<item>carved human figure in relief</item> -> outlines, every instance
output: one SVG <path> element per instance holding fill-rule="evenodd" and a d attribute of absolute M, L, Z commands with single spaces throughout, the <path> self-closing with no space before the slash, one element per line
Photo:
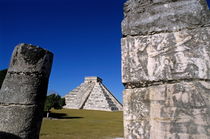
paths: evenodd
<path fill-rule="evenodd" d="M 175 48 L 176 46 L 175 51 L 175 56 L 174 54 L 176 61 L 176 63 L 174 71 L 177 73 L 184 73 L 187 68 L 188 65 L 190 61 L 189 57 L 185 56 L 184 50 L 185 51 L 186 51 L 190 49 L 189 47 L 185 46 L 185 43 L 192 39 L 192 37 L 191 36 L 185 37 L 180 33 L 175 33 L 175 41 L 176 43 Z"/>
<path fill-rule="evenodd" d="M 201 78 L 208 78 L 208 70 L 210 61 L 209 56 L 208 54 L 205 46 L 200 46 L 198 53 L 202 54 L 200 58 L 191 58 L 192 63 L 196 65 L 198 68 L 198 77 Z"/>
<path fill-rule="evenodd" d="M 162 78 L 164 74 L 163 75 L 163 70 L 167 68 L 168 70 L 169 68 L 165 66 L 164 62 L 165 64 L 166 62 L 167 66 L 171 66 L 171 62 L 166 60 L 168 60 L 168 57 L 163 55 L 165 53 L 171 49 L 171 47 L 167 47 L 166 43 L 168 42 L 167 37 L 168 36 L 165 36 L 161 38 L 163 39 L 157 40 L 154 38 L 147 38 L 149 39 L 147 40 L 152 42 L 150 43 L 146 43 L 140 47 L 135 46 L 137 47 L 134 48 L 139 48 L 138 51 L 142 51 L 140 52 L 146 51 L 148 57 L 147 58 L 147 71 L 148 77 L 150 80 L 154 80 L 158 78 Z M 138 41 L 134 44 L 138 44 L 136 45 L 143 44 L 138 42 L 140 40 L 135 40 Z M 153 39 L 156 41 L 150 41 Z M 161 55 L 163 56 L 160 56 Z"/>
<path fill-rule="evenodd" d="M 158 36 L 147 37 L 135 38 L 134 42 L 130 42 L 129 46 L 132 46 L 133 51 L 129 53 L 133 58 L 131 63 L 131 67 L 136 67 L 131 69 L 132 73 L 139 73 L 135 75 L 148 80 L 166 79 L 170 80 L 174 77 L 194 77 L 196 76 L 200 78 L 206 78 L 209 76 L 207 71 L 210 67 L 209 65 L 210 60 L 208 51 L 207 46 L 203 45 L 203 47 L 200 42 L 198 47 L 191 47 L 189 42 L 198 42 L 193 40 L 193 36 L 187 33 L 183 32 L 177 32 L 172 35 L 168 34 L 162 34 Z"/>
<path fill-rule="evenodd" d="M 171 72 L 172 74 L 172 70 L 174 67 L 173 62 L 172 62 L 170 57 L 166 57 L 165 56 L 164 61 L 163 65 L 164 63 L 163 71 L 162 71 L 164 75 L 162 75 L 166 78 L 170 80 L 171 78 L 172 80 L 172 76 Z"/>
<path fill-rule="evenodd" d="M 191 48 L 187 47 L 186 44 L 186 43 L 192 39 L 192 36 L 190 36 L 187 34 L 183 34 L 178 32 L 174 34 L 176 43 L 175 54 L 174 54 L 176 62 L 174 66 L 174 71 L 173 73 L 178 75 L 181 76 L 187 76 L 185 75 L 192 76 L 196 75 L 200 78 L 207 78 L 208 63 L 210 60 L 209 61 L 209 56 L 207 53 L 206 47 L 204 46 L 200 46 L 197 51 L 196 54 L 199 55 L 199 58 L 196 57 L 194 53 L 193 55 Z M 187 68 L 191 67 L 189 66 L 198 68 L 196 69 L 198 70 L 192 70 L 195 72 L 191 73 L 189 72 L 191 71 L 187 71 Z M 192 74 L 194 75 L 189 75 Z M 188 52 L 188 56 L 187 54 Z M 192 56 L 189 56 L 190 55 Z"/>

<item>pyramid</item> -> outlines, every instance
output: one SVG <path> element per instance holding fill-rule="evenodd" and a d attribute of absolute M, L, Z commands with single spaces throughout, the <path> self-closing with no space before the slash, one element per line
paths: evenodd
<path fill-rule="evenodd" d="M 66 104 L 64 107 L 64 108 L 71 109 L 82 109 L 93 110 L 112 111 L 121 111 L 122 109 L 122 105 L 112 94 L 102 83 L 102 79 L 98 77 L 85 77 L 84 82 L 80 84 L 77 88 L 74 89 L 69 93 L 65 96 Z"/>

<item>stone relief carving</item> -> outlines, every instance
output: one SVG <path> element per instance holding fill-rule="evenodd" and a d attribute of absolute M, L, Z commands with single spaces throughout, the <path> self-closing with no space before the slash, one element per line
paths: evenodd
<path fill-rule="evenodd" d="M 129 37 L 122 39 L 122 44 L 128 45 L 126 47 L 122 47 L 122 53 L 123 57 L 127 57 L 127 59 L 123 59 L 123 77 L 124 82 L 130 81 L 135 82 L 140 79 L 143 81 L 148 80 L 148 81 L 169 80 L 174 79 L 196 78 L 205 79 L 209 78 L 210 74 L 208 73 L 209 67 L 210 57 L 209 53 L 210 51 L 208 47 L 209 43 L 204 42 L 210 39 L 210 34 L 203 36 L 202 35 L 207 32 L 208 28 L 207 28 L 197 32 L 201 35 L 192 35 L 198 30 L 188 31 L 183 31 L 172 33 L 163 33 L 155 35 L 144 36 L 138 37 Z"/>

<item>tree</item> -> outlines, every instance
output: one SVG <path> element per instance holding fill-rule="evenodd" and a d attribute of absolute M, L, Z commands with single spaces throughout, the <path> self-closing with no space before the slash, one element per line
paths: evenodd
<path fill-rule="evenodd" d="M 7 69 L 3 69 L 5 70 L 1 70 L 0 73 L 0 89 L 2 85 L 6 75 L 7 71 Z"/>
<path fill-rule="evenodd" d="M 57 109 L 62 109 L 62 108 L 65 104 L 65 98 L 61 98 L 61 96 L 57 94 L 52 94 L 48 96 L 47 97 L 45 103 L 44 109 L 47 113 L 47 119 L 49 117 L 50 111 L 52 108 Z"/>

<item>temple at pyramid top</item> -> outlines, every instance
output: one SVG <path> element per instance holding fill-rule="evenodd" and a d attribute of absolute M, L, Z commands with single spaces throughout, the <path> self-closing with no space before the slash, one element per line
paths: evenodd
<path fill-rule="evenodd" d="M 93 76 L 91 77 L 85 77 L 84 81 L 85 83 L 92 82 L 98 82 L 102 83 L 102 79 L 98 77 Z"/>
<path fill-rule="evenodd" d="M 122 105 L 113 95 L 102 83 L 102 79 L 98 77 L 85 77 L 84 80 L 84 82 L 80 84 L 77 88 L 74 89 L 65 96 L 66 103 L 66 107 L 65 105 L 64 108 L 73 109 L 84 109 L 93 110 L 112 111 L 121 111 L 122 109 Z"/>

